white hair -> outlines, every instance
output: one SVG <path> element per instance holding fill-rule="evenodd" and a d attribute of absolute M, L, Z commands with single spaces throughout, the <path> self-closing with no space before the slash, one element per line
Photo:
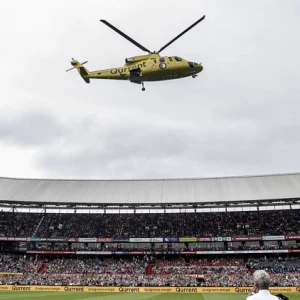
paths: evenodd
<path fill-rule="evenodd" d="M 268 273 L 266 271 L 262 270 L 256 270 L 253 275 L 254 279 L 254 283 L 257 285 L 258 289 L 269 289 L 270 283 L 270 277 Z"/>

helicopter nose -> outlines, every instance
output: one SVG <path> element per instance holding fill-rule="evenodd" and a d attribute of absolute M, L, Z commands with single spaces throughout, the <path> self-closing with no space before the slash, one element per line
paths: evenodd
<path fill-rule="evenodd" d="M 199 63 L 194 63 L 194 65 L 198 72 L 201 72 L 203 69 L 203 67 L 201 63 L 197 64 Z"/>
<path fill-rule="evenodd" d="M 188 62 L 188 64 L 190 68 L 194 68 L 199 72 L 201 72 L 203 69 L 203 67 L 201 63 L 197 64 L 199 63 L 193 62 Z"/>

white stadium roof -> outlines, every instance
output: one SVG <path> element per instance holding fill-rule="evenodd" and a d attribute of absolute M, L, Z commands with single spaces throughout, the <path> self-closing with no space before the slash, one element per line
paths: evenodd
<path fill-rule="evenodd" d="M 238 202 L 239 203 L 245 202 L 254 203 L 260 201 L 275 200 L 300 199 L 300 173 L 283 174 L 256 176 L 249 176 L 214 178 L 170 179 L 144 180 L 70 180 L 38 179 L 0 178 L 0 203 L 8 203 L 61 204 L 90 205 L 95 206 L 99 205 L 120 206 L 145 206 L 155 205 L 166 206 L 180 204 L 198 205 L 223 203 L 222 204 Z"/>

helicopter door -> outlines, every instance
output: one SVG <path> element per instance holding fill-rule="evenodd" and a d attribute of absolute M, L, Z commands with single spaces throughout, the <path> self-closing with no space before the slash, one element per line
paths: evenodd
<path fill-rule="evenodd" d="M 135 68 L 137 69 L 130 70 L 130 80 L 138 79 L 138 78 L 142 77 L 142 72 L 140 68 Z"/>

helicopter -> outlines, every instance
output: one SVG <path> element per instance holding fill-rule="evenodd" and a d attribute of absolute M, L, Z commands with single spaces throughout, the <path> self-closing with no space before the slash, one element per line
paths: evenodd
<path fill-rule="evenodd" d="M 177 56 L 160 56 L 160 53 L 199 23 L 205 19 L 205 15 L 204 15 L 194 23 L 166 44 L 157 51 L 151 51 L 105 20 L 101 19 L 100 21 L 142 50 L 149 53 L 147 54 L 130 57 L 125 59 L 125 66 L 101 70 L 90 71 L 83 66 L 87 61 L 81 63 L 73 58 L 71 62 L 72 68 L 66 70 L 67 72 L 76 68 L 79 73 L 86 83 L 90 83 L 90 79 L 100 79 L 123 80 L 127 80 L 133 83 L 142 84 L 142 91 L 145 91 L 144 82 L 159 81 L 183 78 L 191 76 L 193 79 L 204 69 L 201 63 L 192 62 Z"/>

